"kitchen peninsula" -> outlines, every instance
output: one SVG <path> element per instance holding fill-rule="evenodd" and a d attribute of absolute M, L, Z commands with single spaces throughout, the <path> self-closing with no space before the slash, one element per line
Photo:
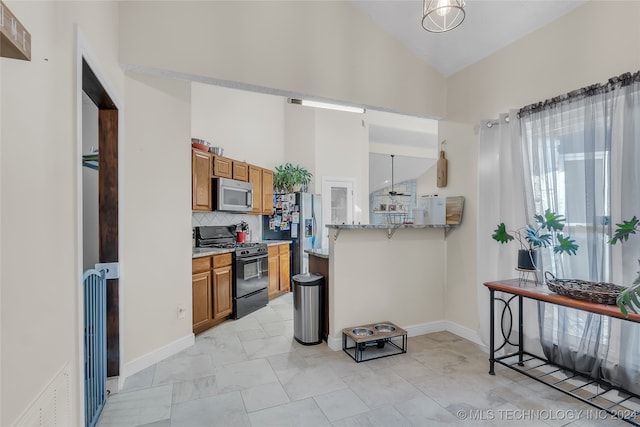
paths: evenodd
<path fill-rule="evenodd" d="M 444 329 L 442 322 L 445 317 L 445 261 L 446 233 L 451 229 L 451 225 L 434 225 L 390 224 L 386 225 L 328 225 L 329 233 L 328 267 L 329 271 L 328 303 L 329 333 L 328 344 L 333 350 L 341 349 L 341 332 L 343 328 L 386 320 L 391 321 L 408 331 L 411 336 Z"/>

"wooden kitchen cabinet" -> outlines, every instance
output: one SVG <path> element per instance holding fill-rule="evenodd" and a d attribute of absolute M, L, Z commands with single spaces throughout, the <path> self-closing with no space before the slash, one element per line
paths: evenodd
<path fill-rule="evenodd" d="M 192 210 L 200 212 L 212 211 L 212 182 L 213 168 L 212 155 L 202 150 L 192 149 Z"/>
<path fill-rule="evenodd" d="M 268 247 L 268 257 L 269 279 L 268 296 L 270 300 L 286 293 L 290 291 L 290 259 L 289 244 L 281 244 L 279 245 L 272 245 Z"/>
<path fill-rule="evenodd" d="M 257 166 L 253 165 L 248 165 L 248 182 L 253 184 L 253 206 L 251 214 L 262 214 L 263 195 L 262 180 L 263 173 L 263 169 Z"/>
<path fill-rule="evenodd" d="M 258 214 L 269 215 L 273 213 L 273 171 L 253 165 L 248 165 L 249 182 L 253 184 L 253 208 L 251 212 L 253 214 Z"/>
<path fill-rule="evenodd" d="M 268 271 L 269 277 L 268 296 L 269 300 L 270 300 L 280 295 L 279 282 L 280 278 L 279 271 L 279 253 L 278 246 L 274 245 L 268 247 Z"/>
<path fill-rule="evenodd" d="M 192 304 L 193 332 L 197 334 L 206 330 L 222 322 L 230 317 L 233 311 L 232 286 L 232 256 L 230 252 L 225 254 L 202 257 L 192 259 Z"/>
<path fill-rule="evenodd" d="M 233 174 L 233 179 L 246 182 L 249 181 L 249 176 L 248 163 L 244 162 L 233 160 L 232 164 Z"/>
<path fill-rule="evenodd" d="M 232 257 L 230 253 L 229 254 L 217 255 L 213 256 L 213 262 L 214 266 L 213 273 L 213 320 L 224 319 L 231 315 L 233 310 L 232 287 Z"/>
<path fill-rule="evenodd" d="M 233 179 L 233 160 L 225 157 L 219 156 L 213 156 L 213 176 L 216 177 L 226 178 Z"/>
<path fill-rule="evenodd" d="M 212 306 L 209 302 L 212 298 L 211 294 L 212 284 L 212 275 L 211 271 L 200 273 L 196 273 L 192 275 L 192 303 L 193 325 L 193 331 L 197 333 L 208 328 L 213 318 L 212 310 Z"/>
<path fill-rule="evenodd" d="M 279 288 L 281 293 L 289 292 L 290 288 L 290 255 L 289 244 L 283 244 L 279 246 Z"/>
<path fill-rule="evenodd" d="M 274 207 L 273 204 L 273 171 L 266 169 L 262 169 L 262 214 L 267 215 L 272 215 Z"/>

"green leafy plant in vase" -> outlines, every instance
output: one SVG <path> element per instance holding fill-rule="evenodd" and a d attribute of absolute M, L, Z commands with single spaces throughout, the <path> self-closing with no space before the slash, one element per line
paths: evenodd
<path fill-rule="evenodd" d="M 537 249 L 541 248 L 552 247 L 555 254 L 560 254 L 565 253 L 571 255 L 575 255 L 579 247 L 574 240 L 562 233 L 565 225 L 565 217 L 547 209 L 543 215 L 534 215 L 535 223 L 517 229 L 513 231 L 509 231 L 504 222 L 498 224 L 491 237 L 502 245 L 516 240 L 520 245 L 520 249 L 518 255 L 518 268 L 524 270 L 537 270 Z"/>
<path fill-rule="evenodd" d="M 285 193 L 297 191 L 308 191 L 308 187 L 311 181 L 312 175 L 308 170 L 303 167 L 289 163 L 286 163 L 282 165 L 276 166 L 273 178 L 273 187 L 276 192 Z"/>
<path fill-rule="evenodd" d="M 624 289 L 618 297 L 616 303 L 625 317 L 628 317 L 629 310 L 637 314 L 640 307 L 640 271 L 638 275 L 631 286 Z M 640 220 L 635 216 L 630 220 L 626 221 L 626 220 L 619 224 L 616 224 L 617 229 L 609 243 L 613 245 L 619 241 L 622 243 L 628 240 L 631 235 L 636 233 L 640 228 Z"/>

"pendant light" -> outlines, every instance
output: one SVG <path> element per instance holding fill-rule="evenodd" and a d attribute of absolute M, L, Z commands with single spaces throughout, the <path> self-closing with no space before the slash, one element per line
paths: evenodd
<path fill-rule="evenodd" d="M 465 17 L 465 13 L 464 8 L 465 4 L 465 0 L 423 0 L 423 14 L 422 25 L 424 29 L 430 32 L 439 33 L 448 31 L 454 29 L 462 23 Z"/>

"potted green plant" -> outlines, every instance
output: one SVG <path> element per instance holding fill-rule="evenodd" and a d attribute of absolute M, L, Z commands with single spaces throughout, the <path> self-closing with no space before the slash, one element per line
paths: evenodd
<path fill-rule="evenodd" d="M 312 174 L 308 170 L 303 167 L 289 163 L 278 166 L 276 166 L 273 179 L 273 186 L 275 191 L 283 193 L 298 191 L 308 191 L 308 187 L 311 181 Z"/>
<path fill-rule="evenodd" d="M 640 307 L 640 271 L 638 275 L 630 287 L 625 288 L 620 294 L 617 299 L 617 304 L 624 316 L 628 317 L 629 310 L 637 314 Z M 629 237 L 640 229 L 640 220 L 635 216 L 630 220 L 626 221 L 626 220 L 619 224 L 616 224 L 617 229 L 609 243 L 613 245 L 620 241 L 621 243 L 627 241 Z"/>
<path fill-rule="evenodd" d="M 508 231 L 504 222 L 500 223 L 494 231 L 492 235 L 493 239 L 502 244 L 517 240 L 520 245 L 520 249 L 518 253 L 518 268 L 524 270 L 537 270 L 537 248 L 552 246 L 555 254 L 559 254 L 566 253 L 570 255 L 575 255 L 578 247 L 575 241 L 561 233 L 564 228 L 565 217 L 547 209 L 543 215 L 534 215 L 535 225 L 528 225 L 512 231 Z"/>

